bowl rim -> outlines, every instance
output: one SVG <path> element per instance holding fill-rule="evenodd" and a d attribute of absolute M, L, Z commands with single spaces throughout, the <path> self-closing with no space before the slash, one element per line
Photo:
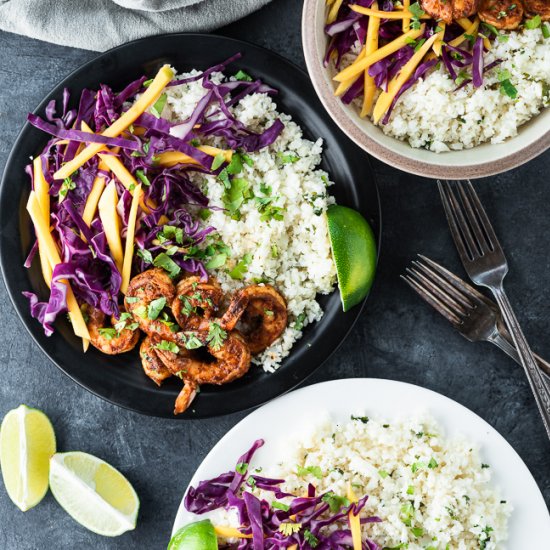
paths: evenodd
<path fill-rule="evenodd" d="M 498 174 L 516 168 L 541 154 L 550 148 L 550 123 L 545 132 L 534 140 L 521 145 L 520 135 L 513 137 L 519 147 L 512 153 L 497 159 L 489 159 L 480 163 L 467 163 L 460 165 L 444 164 L 444 155 L 455 153 L 453 152 L 435 153 L 443 162 L 435 164 L 407 156 L 380 143 L 358 126 L 340 101 L 326 83 L 326 70 L 318 53 L 324 50 L 324 46 L 319 43 L 317 29 L 319 11 L 318 6 L 322 0 L 304 0 L 301 26 L 303 51 L 307 69 L 314 88 L 321 102 L 329 114 L 344 133 L 361 148 L 379 160 L 408 173 L 434 179 L 475 179 Z M 547 107 L 546 116 L 550 117 L 550 108 Z M 472 149 L 462 149 L 461 154 Z M 537 117 L 546 114 L 541 112 Z"/>

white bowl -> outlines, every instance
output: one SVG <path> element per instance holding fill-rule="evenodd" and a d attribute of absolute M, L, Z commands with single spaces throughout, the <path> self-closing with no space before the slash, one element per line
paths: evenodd
<path fill-rule="evenodd" d="M 471 149 L 438 153 L 422 149 L 412 148 L 408 143 L 386 135 L 369 120 L 362 119 L 353 105 L 346 105 L 333 93 L 334 87 L 329 70 L 322 65 L 327 43 L 327 38 L 324 32 L 325 8 L 325 0 L 304 0 L 302 20 L 302 37 L 305 59 L 314 88 L 327 111 L 344 133 L 367 152 L 390 165 L 410 173 L 432 178 L 463 179 L 467 178 L 471 179 L 483 177 L 507 171 L 528 161 L 550 148 L 550 108 L 546 108 L 538 115 L 519 128 L 518 135 L 500 144 L 485 143 Z"/>

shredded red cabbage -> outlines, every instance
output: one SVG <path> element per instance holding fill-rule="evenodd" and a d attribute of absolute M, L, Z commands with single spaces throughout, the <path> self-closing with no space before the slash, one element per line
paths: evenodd
<path fill-rule="evenodd" d="M 279 486 L 284 483 L 284 479 L 272 479 L 250 474 L 250 463 L 256 451 L 265 443 L 260 439 L 255 441 L 251 448 L 238 459 L 235 470 L 221 474 L 215 478 L 200 482 L 197 487 L 190 487 L 185 495 L 184 504 L 187 510 L 196 514 L 203 514 L 221 508 L 236 510 L 240 521 L 239 532 L 253 537 L 240 540 L 234 548 L 238 550 L 282 550 L 296 544 L 301 550 L 348 550 L 354 547 L 350 529 L 341 526 L 347 519 L 350 512 L 357 516 L 364 508 L 369 496 L 363 496 L 357 503 L 342 502 L 336 511 L 329 504 L 332 493 L 316 494 L 315 486 L 309 484 L 307 497 L 299 497 L 282 491 Z M 254 488 L 271 491 L 277 499 L 286 498 L 290 499 L 276 507 L 253 493 Z M 365 539 L 362 546 L 363 550 L 382 550 L 373 540 Z M 360 518 L 361 525 L 383 521 L 378 516 Z M 280 526 L 285 523 L 299 524 L 299 528 L 290 532 Z"/>
<path fill-rule="evenodd" d="M 226 77 L 212 81 L 212 74 L 228 70 L 228 65 L 242 57 L 238 54 L 192 77 L 171 81 L 169 87 L 200 80 L 205 92 L 187 121 L 177 125 L 150 113 L 143 113 L 122 136 L 113 139 L 100 134 L 124 113 L 147 86 L 145 75 L 134 81 L 117 93 L 104 83 L 96 90 L 83 89 L 76 108 L 70 108 L 70 95 L 67 89 L 63 91 L 60 114 L 54 100 L 49 102 L 42 117 L 30 113 L 27 121 L 50 136 L 40 156 L 44 176 L 49 186 L 52 235 L 59 249 L 62 262 L 54 268 L 49 299 L 43 302 L 33 293 L 25 293 L 30 303 L 31 314 L 41 322 L 46 334 L 51 335 L 56 317 L 67 310 L 65 281 L 69 281 L 77 300 L 99 309 L 107 315 L 119 315 L 121 275 L 109 251 L 104 231 L 97 213 L 89 228 L 82 218 L 84 208 L 96 177 L 113 178 L 119 198 L 117 208 L 122 224 L 121 236 L 125 237 L 132 195 L 117 178 L 99 168 L 98 157 L 93 157 L 66 180 L 56 180 L 53 175 L 63 165 L 74 158 L 82 144 L 95 143 L 118 148 L 118 152 L 111 151 L 137 179 L 141 180 L 148 211 L 140 211 L 135 239 L 137 244 L 133 265 L 133 271 L 147 269 L 158 254 L 165 254 L 181 270 L 207 277 L 205 265 L 207 241 L 216 229 L 198 220 L 196 207 L 209 208 L 209 200 L 191 178 L 193 172 L 213 173 L 211 169 L 214 157 L 200 150 L 197 143 L 208 143 L 205 138 L 218 137 L 223 147 L 251 152 L 267 147 L 276 140 L 284 128 L 282 121 L 277 119 L 260 133 L 250 130 L 233 116 L 231 108 L 247 95 L 253 93 L 275 94 L 276 90 L 253 78 Z M 192 161 L 168 167 L 159 166 L 159 155 L 171 151 L 185 153 Z M 25 263 L 29 268 L 36 254 L 37 244 L 35 240 Z M 173 232 L 178 229 L 177 237 L 167 238 L 164 233 L 167 227 Z M 81 131 L 83 121 L 93 130 L 93 134 Z M 32 165 L 25 168 L 32 181 Z M 133 127 L 142 129 L 134 133 Z"/>

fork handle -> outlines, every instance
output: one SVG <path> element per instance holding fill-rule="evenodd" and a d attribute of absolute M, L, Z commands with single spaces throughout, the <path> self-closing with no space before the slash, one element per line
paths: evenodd
<path fill-rule="evenodd" d="M 504 327 L 501 326 L 487 339 L 498 347 L 519 364 L 521 365 L 521 361 L 518 352 L 514 346 L 510 335 Z M 532 353 L 538 365 L 539 369 L 543 371 L 545 375 L 550 377 L 550 364 L 545 360 L 535 353 Z"/>
<path fill-rule="evenodd" d="M 544 379 L 537 367 L 536 361 L 523 333 L 509 301 L 502 286 L 490 287 L 500 308 L 506 325 L 509 331 L 527 377 L 545 426 L 548 435 L 550 438 L 550 385 Z"/>

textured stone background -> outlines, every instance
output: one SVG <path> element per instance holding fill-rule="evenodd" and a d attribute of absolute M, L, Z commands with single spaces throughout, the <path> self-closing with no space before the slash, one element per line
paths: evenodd
<path fill-rule="evenodd" d="M 372 161 L 379 183 L 383 208 L 383 234 L 380 266 L 372 295 L 354 331 L 339 351 L 307 383 L 346 377 L 378 377 L 406 381 L 435 390 L 454 399 L 476 412 L 503 434 L 527 464 L 550 504 L 550 447 L 521 369 L 490 344 L 470 344 L 420 301 L 398 277 L 416 253 L 424 253 L 462 274 L 433 182 L 397 171 L 379 162 Z M 141 508 L 137 530 L 111 541 L 84 530 L 58 507 L 50 493 L 38 507 L 24 514 L 16 510 L 0 486 L 0 549 L 19 550 L 54 548 L 166 548 L 175 514 L 188 480 L 207 452 L 245 413 L 203 421 L 176 422 L 145 417 L 115 407 L 87 393 L 58 371 L 32 342 L 16 316 L 4 288 L 0 284 L 0 416 L 22 402 L 43 409 L 55 424 L 59 449 L 88 451 L 105 459 L 127 475 L 141 497 Z M 547 235 L 550 231 L 548 173 L 550 169 L 550 152 L 507 174 L 479 182 L 477 187 L 505 247 L 512 268 L 506 285 L 530 343 L 544 356 L 550 357 L 548 306 L 550 278 Z M 95 54 L 89 52 L 65 48 L 4 33 L 0 35 L 0 167 L 4 165 L 11 146 L 26 116 L 56 82 Z M 275 0 L 267 8 L 218 32 L 265 46 L 304 66 L 300 37 L 301 1 Z"/>

